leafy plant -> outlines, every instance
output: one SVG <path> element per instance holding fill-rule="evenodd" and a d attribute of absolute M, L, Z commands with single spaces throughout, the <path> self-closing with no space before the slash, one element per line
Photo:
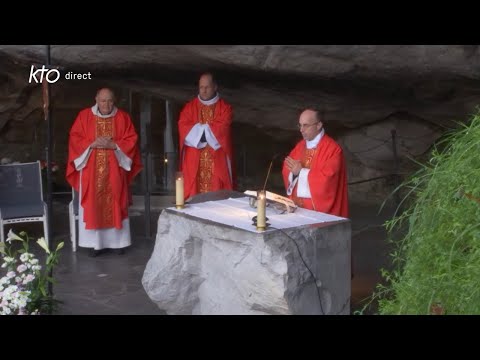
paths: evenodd
<path fill-rule="evenodd" d="M 480 113 L 478 109 L 468 123 L 446 134 L 433 150 L 429 161 L 422 165 L 420 170 L 408 179 L 401 187 L 407 194 L 403 201 L 407 209 L 385 224 L 391 239 L 400 233 L 400 239 L 394 240 L 395 248 L 391 255 L 394 267 L 392 271 L 381 270 L 387 285 L 379 284 L 370 300 L 378 300 L 379 314 L 480 314 L 480 288 L 477 283 L 480 276 Z"/>
<path fill-rule="evenodd" d="M 55 282 L 49 275 L 57 264 L 59 259 L 59 252 L 64 246 L 63 242 L 59 243 L 55 251 L 50 251 L 43 236 L 35 242 L 46 252 L 45 266 L 43 267 L 33 253 L 29 252 L 29 237 L 25 232 L 21 232 L 19 237 L 10 229 L 6 241 L 8 245 L 0 241 L 0 252 L 3 257 L 3 263 L 1 267 L 6 269 L 6 274 L 0 280 L 0 314 L 5 315 L 17 315 L 50 314 L 56 310 L 59 301 L 53 298 L 48 292 L 48 284 Z M 15 246 L 16 241 L 20 242 L 20 246 Z"/>

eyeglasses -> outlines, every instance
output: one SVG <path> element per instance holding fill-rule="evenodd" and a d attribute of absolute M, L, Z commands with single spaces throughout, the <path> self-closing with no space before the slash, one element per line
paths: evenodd
<path fill-rule="evenodd" d="M 319 121 L 315 122 L 311 124 L 297 124 L 298 129 L 307 128 L 308 128 L 314 125 L 319 123 Z"/>

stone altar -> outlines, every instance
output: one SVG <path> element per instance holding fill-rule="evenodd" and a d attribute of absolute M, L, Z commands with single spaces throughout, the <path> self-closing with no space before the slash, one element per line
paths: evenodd
<path fill-rule="evenodd" d="M 166 208 L 159 216 L 155 248 L 143 274 L 142 283 L 150 299 L 169 314 L 319 314 L 333 315 L 350 313 L 351 274 L 351 235 L 350 220 L 343 218 L 299 208 L 294 214 L 280 214 L 271 207 L 267 207 L 267 215 L 270 226 L 265 232 L 258 232 L 251 220 L 256 214 L 256 210 L 250 207 L 247 196 L 187 205 L 185 209 Z"/>

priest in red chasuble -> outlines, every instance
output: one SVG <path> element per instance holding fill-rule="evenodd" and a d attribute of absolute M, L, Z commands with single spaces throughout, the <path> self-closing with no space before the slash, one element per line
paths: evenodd
<path fill-rule="evenodd" d="M 298 123 L 299 128 L 303 138 L 294 148 L 286 158 L 283 165 L 282 173 L 287 194 L 298 206 L 308 209 L 348 218 L 349 214 L 347 180 L 345 160 L 341 147 L 329 136 L 325 132 L 320 114 L 317 110 L 307 109 L 301 113 Z"/>
<path fill-rule="evenodd" d="M 233 190 L 235 185 L 235 173 L 233 163 L 233 153 L 231 136 L 232 106 L 220 97 L 216 81 L 212 73 L 203 73 L 199 80 L 199 92 L 198 96 L 186 104 L 180 114 L 178 124 L 179 132 L 180 160 L 180 168 L 184 176 L 184 195 L 185 199 L 200 193 L 222 190 Z"/>
<path fill-rule="evenodd" d="M 91 248 L 91 255 L 95 257 L 99 250 L 107 248 L 114 249 L 119 249 L 119 253 L 123 253 L 123 249 L 131 244 L 131 239 L 128 212 L 128 208 L 131 198 L 129 191 L 129 185 L 142 168 L 137 142 L 138 137 L 129 114 L 113 105 L 115 100 L 113 90 L 106 88 L 102 88 L 97 92 L 95 105 L 79 112 L 72 126 L 69 136 L 69 149 L 66 178 L 69 184 L 79 192 L 79 247 Z"/>

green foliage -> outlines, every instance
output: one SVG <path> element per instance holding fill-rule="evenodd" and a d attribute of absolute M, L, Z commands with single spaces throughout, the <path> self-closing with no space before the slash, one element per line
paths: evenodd
<path fill-rule="evenodd" d="M 432 151 L 430 160 L 416 173 L 402 185 L 402 190 L 407 191 L 407 195 L 404 199 L 405 211 L 385 224 L 391 238 L 399 231 L 404 230 L 400 239 L 394 241 L 395 249 L 391 255 L 394 267 L 392 271 L 381 271 L 387 285 L 379 284 L 372 298 L 378 300 L 379 314 L 429 314 L 434 313 L 457 314 L 480 314 L 480 289 L 478 282 L 480 275 L 480 113 L 478 109 L 468 125 L 462 124 L 460 128 L 445 135 Z"/>

